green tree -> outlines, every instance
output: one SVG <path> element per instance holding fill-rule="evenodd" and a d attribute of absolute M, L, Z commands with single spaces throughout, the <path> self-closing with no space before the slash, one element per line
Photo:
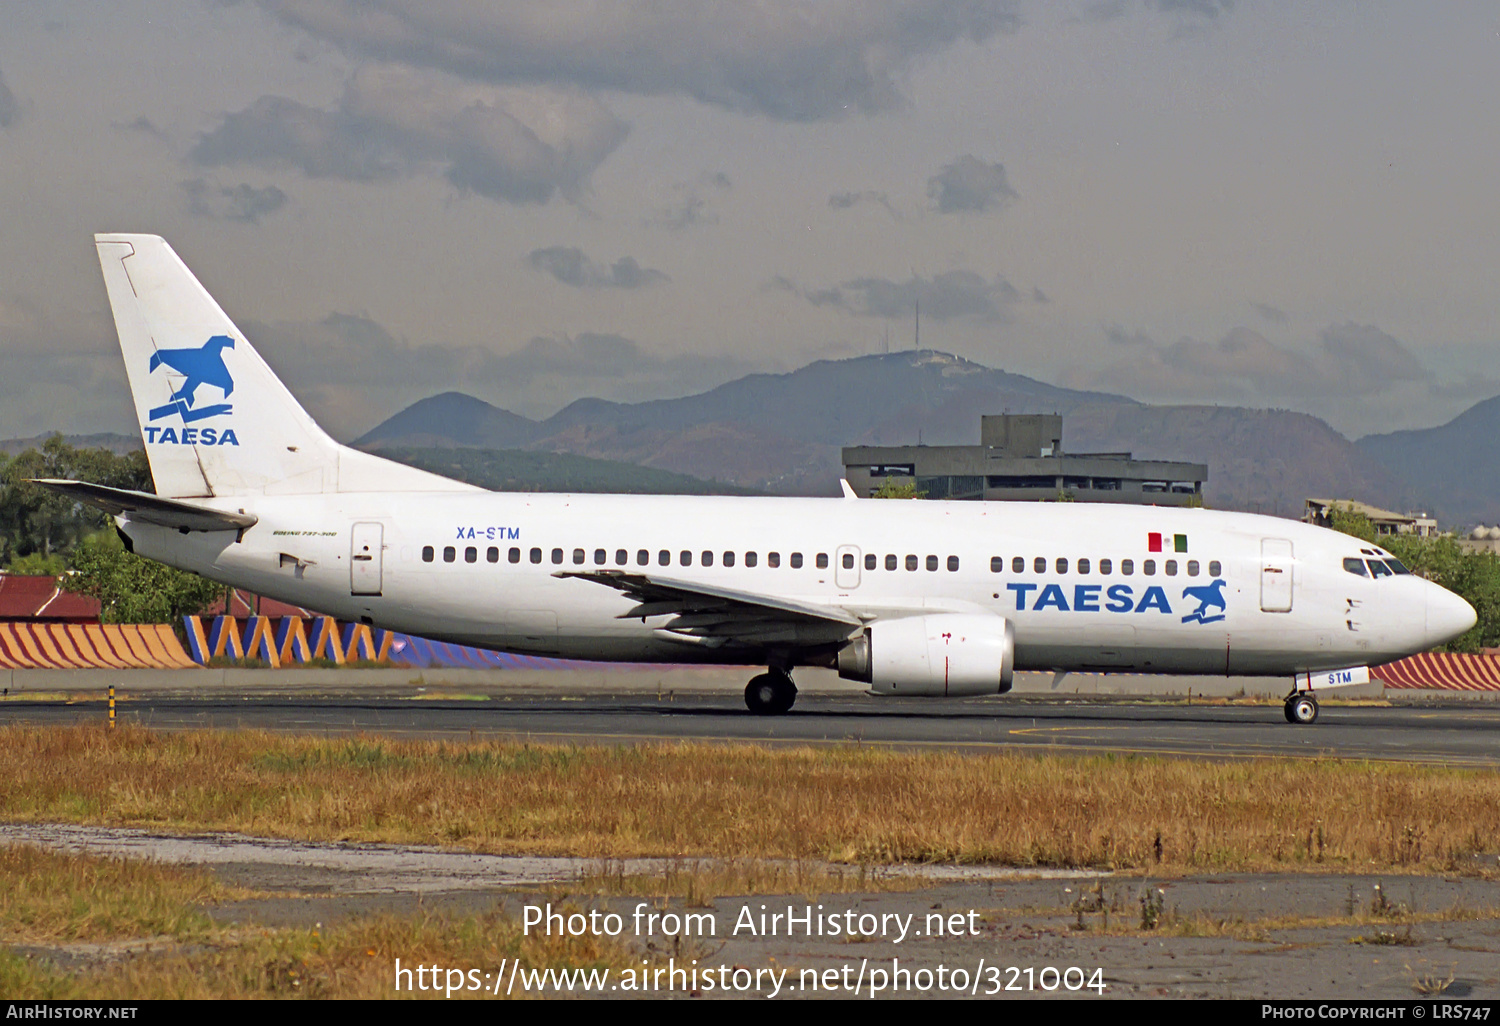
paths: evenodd
<path fill-rule="evenodd" d="M 0 563 L 8 565 L 18 557 L 39 553 L 43 556 L 69 553 L 82 538 L 108 525 L 107 515 L 29 482 L 32 478 L 61 478 L 79 480 L 132 490 L 154 491 L 144 451 L 119 456 L 104 448 L 75 448 L 55 434 L 38 449 L 30 449 L 0 464 Z"/>
<path fill-rule="evenodd" d="M 914 480 L 886 477 L 876 491 L 872 493 L 872 498 L 881 499 L 921 499 L 926 497 L 927 492 L 918 488 Z"/>
<path fill-rule="evenodd" d="M 7 569 L 9 573 L 20 575 L 47 576 L 58 577 L 68 569 L 67 559 L 59 553 L 45 554 L 34 552 L 30 554 L 12 559 Z"/>
<path fill-rule="evenodd" d="M 66 575 L 63 584 L 66 590 L 95 597 L 101 604 L 101 621 L 111 623 L 175 623 L 183 616 L 199 613 L 223 594 L 223 586 L 194 574 L 177 570 L 127 552 L 114 531 L 102 531 L 85 539 L 73 552 L 73 572 Z"/>

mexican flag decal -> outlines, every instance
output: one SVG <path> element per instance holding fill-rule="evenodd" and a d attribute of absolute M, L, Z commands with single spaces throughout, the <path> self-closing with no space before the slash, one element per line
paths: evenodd
<path fill-rule="evenodd" d="M 1185 534 L 1170 535 L 1152 532 L 1148 536 L 1148 551 L 1153 553 L 1169 551 L 1185 554 L 1188 550 L 1188 540 Z"/>

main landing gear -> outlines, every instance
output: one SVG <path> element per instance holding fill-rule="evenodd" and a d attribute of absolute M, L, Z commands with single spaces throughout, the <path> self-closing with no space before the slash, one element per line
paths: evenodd
<path fill-rule="evenodd" d="M 772 667 L 765 673 L 754 677 L 747 685 L 745 692 L 746 705 L 751 712 L 760 715 L 781 715 L 791 709 L 797 694 L 797 690 L 788 672 L 783 669 Z"/>
<path fill-rule="evenodd" d="M 1309 691 L 1295 691 L 1286 698 L 1284 712 L 1287 722 L 1295 724 L 1310 724 L 1316 721 L 1319 709 L 1318 703 L 1315 696 Z"/>

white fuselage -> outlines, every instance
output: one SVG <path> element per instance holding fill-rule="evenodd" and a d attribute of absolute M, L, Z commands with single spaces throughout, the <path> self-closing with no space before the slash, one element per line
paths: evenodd
<path fill-rule="evenodd" d="M 995 613 L 1014 624 L 1016 669 L 1121 670 L 1174 673 L 1279 674 L 1373 664 L 1428 649 L 1467 628 L 1473 613 L 1459 598 L 1414 575 L 1358 576 L 1342 560 L 1371 555 L 1375 548 L 1343 534 L 1271 517 L 1206 510 L 1081 504 L 449 492 L 324 494 L 200 500 L 202 505 L 251 513 L 260 519 L 237 540 L 233 532 L 185 533 L 135 522 L 122 524 L 139 554 L 336 617 L 432 638 L 510 651 L 594 660 L 751 663 L 775 657 L 774 647 L 707 646 L 662 630 L 666 617 L 620 619 L 636 602 L 593 581 L 553 576 L 560 571 L 617 569 L 828 607 L 871 621 L 936 612 Z M 1152 532 L 1165 537 L 1164 551 L 1149 551 Z"/>

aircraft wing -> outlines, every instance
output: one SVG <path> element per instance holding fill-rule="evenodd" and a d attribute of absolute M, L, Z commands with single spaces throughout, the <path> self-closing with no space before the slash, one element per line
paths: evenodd
<path fill-rule="evenodd" d="M 251 514 L 226 512 L 197 506 L 181 500 L 169 499 L 151 494 L 77 481 L 54 479 L 32 479 L 32 483 L 67 496 L 116 516 L 125 516 L 132 520 L 187 531 L 239 531 L 257 524 L 258 518 Z"/>
<path fill-rule="evenodd" d="M 788 645 L 794 647 L 839 644 L 864 625 L 857 616 L 835 607 L 804 604 L 781 598 L 651 575 L 614 570 L 556 572 L 555 577 L 586 580 L 618 590 L 638 603 L 618 618 L 623 619 L 672 616 L 661 629 L 685 641 L 715 647 L 728 644 L 749 646 Z"/>

